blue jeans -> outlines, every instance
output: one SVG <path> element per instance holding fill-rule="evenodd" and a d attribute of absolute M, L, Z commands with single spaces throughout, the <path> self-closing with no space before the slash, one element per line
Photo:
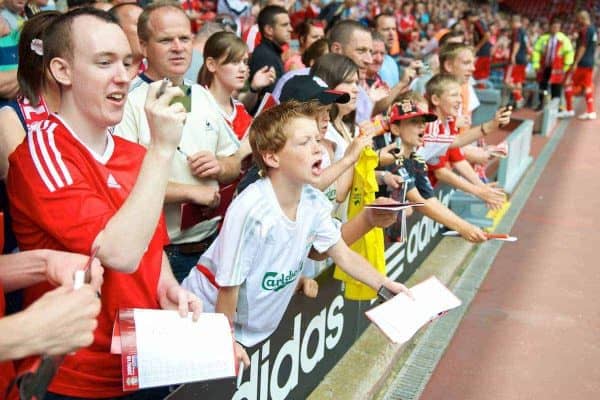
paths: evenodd
<path fill-rule="evenodd" d="M 197 252 L 181 251 L 178 245 L 170 245 L 165 247 L 165 252 L 169 260 L 173 272 L 176 279 L 180 283 L 187 277 L 192 268 L 196 266 L 200 257 L 217 237 L 217 231 L 200 242 L 201 250 Z"/>
<path fill-rule="evenodd" d="M 174 276 L 180 284 L 188 275 L 192 268 L 194 268 L 197 263 L 202 252 L 184 254 L 180 252 L 180 251 L 173 247 L 168 247 L 164 249 L 169 260 Z"/>

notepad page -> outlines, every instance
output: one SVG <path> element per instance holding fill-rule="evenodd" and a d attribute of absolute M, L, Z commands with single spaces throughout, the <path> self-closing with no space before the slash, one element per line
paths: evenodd
<path fill-rule="evenodd" d="M 407 341 L 424 325 L 440 313 L 459 306 L 462 302 L 434 277 L 432 277 L 411 288 L 414 300 L 403 294 L 397 295 L 392 299 L 370 310 L 366 314 L 393 342 L 402 343 Z"/>
<path fill-rule="evenodd" d="M 233 345 L 231 331 L 227 318 L 222 314 L 202 313 L 198 321 L 192 321 L 191 314 L 186 318 L 180 317 L 177 311 L 135 309 L 134 314 L 137 348 L 137 357 L 140 388 L 168 385 L 196 381 L 211 380 L 235 375 Z"/>

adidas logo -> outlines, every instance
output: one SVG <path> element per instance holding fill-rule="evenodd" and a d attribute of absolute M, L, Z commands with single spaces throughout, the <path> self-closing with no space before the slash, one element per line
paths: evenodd
<path fill-rule="evenodd" d="M 108 178 L 107 179 L 107 186 L 110 188 L 120 189 L 121 187 L 112 174 L 109 174 Z"/>

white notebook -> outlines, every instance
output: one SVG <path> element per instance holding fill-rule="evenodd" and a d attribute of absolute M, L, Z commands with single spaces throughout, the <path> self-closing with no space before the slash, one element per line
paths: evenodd
<path fill-rule="evenodd" d="M 224 314 L 210 313 L 202 313 L 197 321 L 192 321 L 191 314 L 186 318 L 182 318 L 176 310 L 122 309 L 119 313 L 116 330 L 113 334 L 113 340 L 120 341 L 120 349 L 113 344 L 114 352 L 118 352 L 122 355 L 123 390 L 131 390 L 189 382 L 209 380 L 235 376 L 235 365 L 232 334 L 229 323 Z"/>
<path fill-rule="evenodd" d="M 405 294 L 399 294 L 390 300 L 367 311 L 366 315 L 393 343 L 403 343 L 408 341 L 421 327 L 437 317 L 444 312 L 459 306 L 462 302 L 435 277 L 431 277 L 426 280 L 410 288 L 415 300 L 410 298 Z"/>

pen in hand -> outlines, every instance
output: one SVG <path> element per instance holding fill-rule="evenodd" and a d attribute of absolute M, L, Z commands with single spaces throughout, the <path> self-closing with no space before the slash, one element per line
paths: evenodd
<path fill-rule="evenodd" d="M 161 86 L 160 86 L 156 96 L 157 99 L 161 97 L 165 92 L 168 84 L 169 84 L 170 81 L 169 78 L 164 77 L 162 81 Z"/>
<path fill-rule="evenodd" d="M 187 159 L 189 158 L 189 155 L 185 152 L 182 150 L 180 146 L 177 146 L 177 151 Z"/>
<path fill-rule="evenodd" d="M 243 361 L 240 361 L 238 369 L 237 380 L 236 388 L 239 388 L 242 381 L 243 373 L 245 367 Z"/>
<path fill-rule="evenodd" d="M 98 252 L 99 247 L 95 247 L 92 252 L 88 260 L 83 269 L 77 270 L 74 277 L 74 287 L 73 285 L 74 290 L 80 289 L 85 283 L 89 283 L 91 276 L 91 265 Z"/>

